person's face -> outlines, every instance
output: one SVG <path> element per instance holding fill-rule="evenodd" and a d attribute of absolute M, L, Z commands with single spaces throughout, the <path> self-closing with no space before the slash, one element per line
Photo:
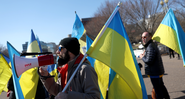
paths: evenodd
<path fill-rule="evenodd" d="M 69 61 L 70 57 L 68 53 L 68 50 L 62 46 L 60 44 L 59 48 L 56 53 L 59 57 L 58 61 L 58 65 L 61 66 L 65 64 Z"/>
<path fill-rule="evenodd" d="M 144 32 L 142 35 L 142 41 L 144 45 L 152 38 L 150 37 L 148 32 Z"/>

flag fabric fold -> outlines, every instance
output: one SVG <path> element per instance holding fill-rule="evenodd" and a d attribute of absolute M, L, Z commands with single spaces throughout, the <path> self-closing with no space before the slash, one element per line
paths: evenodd
<path fill-rule="evenodd" d="M 184 65 L 185 67 L 185 58 L 184 60 L 185 56 L 185 34 L 177 19 L 174 14 L 172 9 L 169 9 L 169 10 L 166 14 L 161 23 L 154 34 L 152 38 L 152 39 L 157 41 L 163 44 L 172 49 L 176 52 L 182 56 Z"/>
<path fill-rule="evenodd" d="M 93 42 L 93 40 L 92 39 L 87 36 L 89 35 L 86 35 L 86 50 L 87 52 Z M 87 56 L 87 58 L 91 64 L 92 67 L 94 67 L 94 65 L 95 59 L 94 59 L 91 57 Z"/>
<path fill-rule="evenodd" d="M 97 74 L 98 78 L 98 84 L 100 89 L 101 95 L 101 99 L 106 99 L 108 87 L 109 81 L 109 67 L 100 61 L 99 60 L 95 60 L 94 67 L 95 70 Z"/>
<path fill-rule="evenodd" d="M 109 81 L 109 67 L 104 64 L 101 62 L 92 58 L 92 57 L 87 56 L 87 58 L 91 64 L 92 68 L 93 66 L 97 74 L 98 78 L 98 83 L 100 90 L 101 95 L 101 99 L 106 99 L 106 97 Z M 93 40 L 86 35 L 86 44 L 87 44 L 86 46 L 87 50 L 88 50 L 93 42 Z"/>
<path fill-rule="evenodd" d="M 119 10 L 119 6 L 117 6 L 108 20 L 96 38 L 87 52 L 87 55 L 100 61 L 111 68 L 111 69 L 117 73 L 114 76 L 112 81 L 110 85 L 108 94 L 108 98 L 113 99 L 125 98 L 126 99 L 147 99 L 146 89 L 144 83 L 142 76 L 135 57 L 133 51 L 133 50 L 126 32 L 124 27 L 118 10 Z"/>
<path fill-rule="evenodd" d="M 0 52 L 0 95 L 3 90 L 7 91 L 8 90 L 4 90 L 7 89 L 7 84 L 12 74 L 10 67 L 3 54 Z"/>

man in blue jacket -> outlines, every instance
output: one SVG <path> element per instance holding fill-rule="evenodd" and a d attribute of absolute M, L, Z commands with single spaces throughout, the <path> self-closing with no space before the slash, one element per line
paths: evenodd
<path fill-rule="evenodd" d="M 145 49 L 144 53 L 140 55 L 140 57 L 143 61 L 145 64 L 145 74 L 147 74 L 150 78 L 152 84 L 156 94 L 156 98 L 159 99 L 170 99 L 170 97 L 166 88 L 163 82 L 163 81 L 162 77 L 164 73 L 164 69 L 162 59 L 156 43 L 150 38 L 152 38 L 152 34 L 148 32 L 144 32 L 142 35 L 142 39 Z"/>

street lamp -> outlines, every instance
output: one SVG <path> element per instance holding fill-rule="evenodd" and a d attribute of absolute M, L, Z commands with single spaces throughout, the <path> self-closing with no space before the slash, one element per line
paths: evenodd
<path fill-rule="evenodd" d="M 160 1 L 160 3 L 162 5 L 163 10 L 166 14 L 168 10 L 168 0 L 164 0 L 164 3 L 163 0 Z M 166 4 L 166 6 L 164 4 Z M 163 6 L 164 5 L 164 6 Z"/>
<path fill-rule="evenodd" d="M 164 0 L 164 1 L 166 4 L 166 13 L 168 10 L 168 0 Z"/>

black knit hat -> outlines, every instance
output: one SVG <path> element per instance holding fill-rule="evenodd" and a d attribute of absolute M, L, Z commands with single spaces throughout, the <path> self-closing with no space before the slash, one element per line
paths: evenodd
<path fill-rule="evenodd" d="M 59 45 L 61 45 L 67 49 L 68 50 L 75 55 L 78 55 L 80 50 L 80 45 L 78 39 L 73 37 L 68 37 L 70 38 L 65 38 L 60 41 Z"/>

